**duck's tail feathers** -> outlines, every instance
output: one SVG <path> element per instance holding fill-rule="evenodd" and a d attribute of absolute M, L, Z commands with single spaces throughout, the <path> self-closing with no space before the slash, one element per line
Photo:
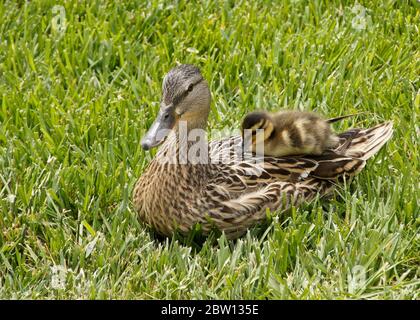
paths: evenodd
<path fill-rule="evenodd" d="M 332 123 L 340 121 L 344 119 L 356 116 L 367 113 L 365 112 L 358 112 L 360 113 L 351 114 L 337 117 L 328 119 L 326 120 L 328 123 Z"/>
<path fill-rule="evenodd" d="M 393 133 L 393 124 L 391 120 L 371 128 L 365 129 L 352 129 L 339 135 L 339 138 L 343 141 L 337 149 L 336 151 L 346 156 L 363 160 L 367 160 L 379 151 L 384 144 L 390 139 Z"/>

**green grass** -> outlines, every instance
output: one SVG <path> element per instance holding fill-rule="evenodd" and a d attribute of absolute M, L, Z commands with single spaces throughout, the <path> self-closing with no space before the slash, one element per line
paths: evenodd
<path fill-rule="evenodd" d="M 353 1 L 243 1 L 175 1 L 170 5 L 164 1 L 132 1 L 116 5 L 111 1 L 66 1 L 65 6 L 66 29 L 62 33 L 54 27 L 53 1 L 0 1 L 0 298 L 129 298 L 218 298 L 275 299 L 376 298 L 419 299 L 420 286 L 419 149 L 420 62 L 419 43 L 420 7 L 416 1 L 359 1 L 366 8 L 364 24 L 358 30 Z M 334 199 L 314 203 L 272 220 L 267 229 L 256 227 L 237 242 L 215 237 L 198 246 L 172 239 L 158 240 L 138 221 L 131 203 L 131 189 L 151 158 L 140 148 L 140 139 L 153 120 L 159 105 L 161 81 L 165 73 L 177 63 L 193 63 L 199 66 L 210 84 L 213 95 L 210 129 L 236 128 L 245 113 L 256 108 L 277 109 L 286 107 L 317 111 L 330 117 L 362 111 L 369 113 L 336 125 L 337 131 L 353 126 L 371 126 L 387 119 L 395 121 L 394 137 L 352 183 L 337 189 Z M 56 267 L 63 269 L 65 282 L 57 283 Z"/>

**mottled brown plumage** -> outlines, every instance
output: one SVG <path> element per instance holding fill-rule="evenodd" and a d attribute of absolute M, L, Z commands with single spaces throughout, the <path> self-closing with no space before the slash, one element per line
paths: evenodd
<path fill-rule="evenodd" d="M 192 143 L 181 138 L 181 121 L 188 121 L 188 131 L 196 129 L 205 129 L 210 105 L 210 94 L 207 84 L 195 66 L 183 65 L 170 71 L 164 81 L 161 109 L 154 123 L 142 141 L 143 148 L 147 149 L 162 144 L 154 158 L 136 183 L 133 193 L 133 202 L 141 220 L 163 235 L 170 236 L 177 230 L 186 234 L 196 223 L 200 224 L 205 235 L 214 227 L 226 233 L 228 238 L 235 238 L 245 233 L 248 228 L 265 219 L 267 210 L 283 211 L 304 201 L 309 201 L 318 195 L 322 196 L 326 194 L 345 176 L 353 176 L 363 168 L 366 160 L 375 154 L 392 135 L 392 123 L 388 122 L 369 129 L 354 129 L 338 135 L 340 154 L 332 152 L 318 156 L 292 157 L 279 158 L 267 157 L 259 161 L 242 152 L 242 136 L 234 136 L 210 142 L 206 146 L 209 162 L 180 161 L 185 146 L 190 147 Z M 159 137 L 158 130 L 170 128 L 170 134 L 166 137 Z M 293 175 L 295 182 L 289 182 Z"/>

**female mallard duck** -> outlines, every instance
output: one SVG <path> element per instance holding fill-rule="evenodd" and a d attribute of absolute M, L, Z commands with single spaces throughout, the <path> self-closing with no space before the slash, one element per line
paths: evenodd
<path fill-rule="evenodd" d="M 244 234 L 249 227 L 265 219 L 267 210 L 285 210 L 304 201 L 308 201 L 319 195 L 324 195 L 331 191 L 334 185 L 344 177 L 353 176 L 362 170 L 367 159 L 374 155 L 392 136 L 392 122 L 387 122 L 369 129 L 353 129 L 338 135 L 340 142 L 336 148 L 318 156 L 309 156 L 277 158 L 273 157 L 257 158 L 244 155 L 242 151 L 242 139 L 240 135 L 226 138 L 197 146 L 196 137 L 206 128 L 210 107 L 211 96 L 207 82 L 203 78 L 198 68 L 192 65 L 181 65 L 172 69 L 163 79 L 163 94 L 159 114 L 142 141 L 142 147 L 146 150 L 162 144 L 155 157 L 137 182 L 133 194 L 135 207 L 139 214 L 140 218 L 162 235 L 170 236 L 177 230 L 182 233 L 186 233 L 199 223 L 205 235 L 214 227 L 224 232 L 228 238 L 235 238 Z"/>

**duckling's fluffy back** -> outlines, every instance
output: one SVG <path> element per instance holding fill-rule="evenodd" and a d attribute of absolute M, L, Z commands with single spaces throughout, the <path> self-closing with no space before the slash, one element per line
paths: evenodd
<path fill-rule="evenodd" d="M 280 157 L 281 156 L 310 154 L 315 155 L 320 155 L 326 150 L 337 146 L 339 142 L 338 138 L 331 130 L 329 123 L 316 113 L 295 111 L 284 111 L 272 114 L 264 112 L 254 112 L 247 115 L 244 120 L 242 128 L 254 130 L 259 129 L 264 129 L 264 155 Z M 256 146 L 260 141 L 254 138 L 252 142 L 253 146 L 253 151 L 262 150 Z"/>

